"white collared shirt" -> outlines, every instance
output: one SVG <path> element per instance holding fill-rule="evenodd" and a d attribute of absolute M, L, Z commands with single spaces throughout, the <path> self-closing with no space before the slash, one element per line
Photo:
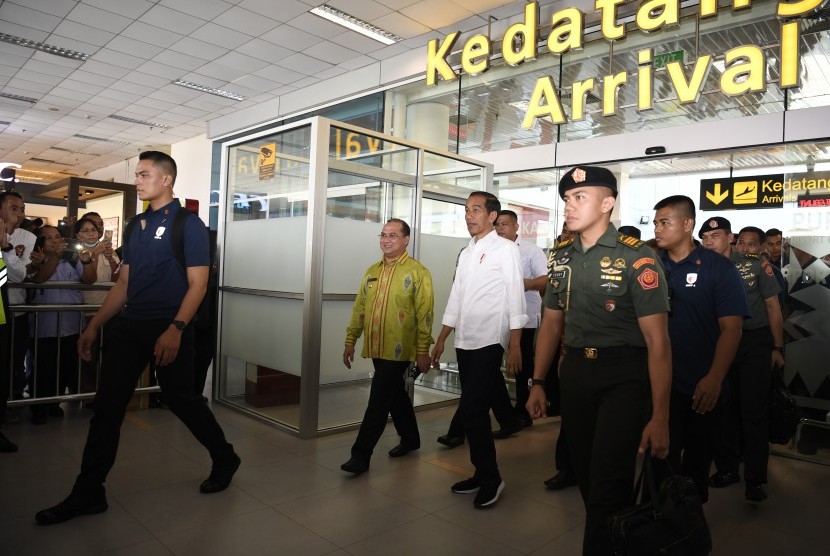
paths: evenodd
<path fill-rule="evenodd" d="M 516 243 L 498 236 L 494 230 L 476 242 L 473 238 L 460 255 L 455 278 L 441 324 L 455 328 L 455 347 L 461 349 L 476 349 L 499 343 L 506 349 L 508 345 L 510 330 L 523 328 L 527 321 L 520 251 Z"/>
<path fill-rule="evenodd" d="M 547 266 L 547 259 L 543 250 L 534 243 L 523 241 L 517 238 L 515 242 L 519 248 L 521 259 L 523 279 L 533 279 L 547 275 L 548 271 Z M 538 290 L 532 289 L 524 291 L 526 302 L 526 313 L 528 317 L 528 321 L 524 328 L 538 328 L 540 324 L 541 314 L 542 298 Z"/>
<path fill-rule="evenodd" d="M 26 267 L 30 261 L 30 257 L 36 241 L 36 236 L 29 232 L 20 228 L 17 228 L 8 236 L 10 244 L 14 247 L 10 252 L 2 254 L 9 270 L 8 277 L 10 283 L 20 283 L 24 281 L 26 277 Z M 8 296 L 10 304 L 25 304 L 26 290 L 19 288 L 9 288 L 9 292 Z M 18 256 L 18 251 L 22 251 L 22 255 Z"/>

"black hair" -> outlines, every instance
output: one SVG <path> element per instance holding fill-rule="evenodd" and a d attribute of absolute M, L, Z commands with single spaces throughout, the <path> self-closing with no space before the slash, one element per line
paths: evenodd
<path fill-rule="evenodd" d="M 483 191 L 475 191 L 469 194 L 468 198 L 474 196 L 482 196 L 485 200 L 485 207 L 488 213 L 488 214 L 493 212 L 500 213 L 501 209 L 501 204 L 497 197 L 491 193 Z"/>
<path fill-rule="evenodd" d="M 399 223 L 401 226 L 404 237 L 409 237 L 411 232 L 410 227 L 404 220 L 397 218 L 390 218 L 386 223 L 394 222 Z"/>
<path fill-rule="evenodd" d="M 680 216 L 691 219 L 695 222 L 696 218 L 696 211 L 694 203 L 688 196 L 682 195 L 672 195 L 661 200 L 654 206 L 654 210 L 659 210 L 670 207 L 674 209 Z"/>
<path fill-rule="evenodd" d="M 177 175 L 177 166 L 175 160 L 169 155 L 160 151 L 145 151 L 139 154 L 139 160 L 148 160 L 152 161 L 154 166 L 161 172 L 166 175 L 170 175 L 172 179 L 171 187 L 175 183 Z"/>
<path fill-rule="evenodd" d="M 758 236 L 758 240 L 759 244 L 763 244 L 766 240 L 766 236 L 765 232 L 761 229 L 757 227 L 753 226 L 746 226 L 740 230 L 738 236 L 739 236 L 746 232 L 749 233 L 754 233 Z"/>
<path fill-rule="evenodd" d="M 779 229 L 775 228 L 771 228 L 765 232 L 765 236 L 767 237 L 774 236 L 783 236 L 783 232 Z"/>
<path fill-rule="evenodd" d="M 0 208 L 4 205 L 6 201 L 9 197 L 15 197 L 23 201 L 23 198 L 21 194 L 15 191 L 5 191 L 0 193 Z"/>
<path fill-rule="evenodd" d="M 513 219 L 514 222 L 518 223 L 518 216 L 514 211 L 505 209 L 506 210 L 500 210 L 499 212 L 499 216 L 507 216 Z"/>
<path fill-rule="evenodd" d="M 90 223 L 95 229 L 99 231 L 95 222 L 88 218 L 85 214 L 78 220 L 77 220 L 73 226 L 73 236 L 77 236 L 82 228 L 84 223 Z"/>
<path fill-rule="evenodd" d="M 629 236 L 634 237 L 637 239 L 641 239 L 641 231 L 637 227 L 629 225 L 621 226 L 618 230 L 618 232 Z"/>

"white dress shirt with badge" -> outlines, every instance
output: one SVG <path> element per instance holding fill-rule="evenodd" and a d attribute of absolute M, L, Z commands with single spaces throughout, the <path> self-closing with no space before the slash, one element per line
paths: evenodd
<path fill-rule="evenodd" d="M 522 273 L 524 279 L 532 279 L 547 275 L 548 271 L 547 264 L 547 258 L 543 250 L 534 243 L 526 242 L 517 238 L 515 243 L 518 245 L 521 257 Z M 538 290 L 532 289 L 524 291 L 526 302 L 526 313 L 528 317 L 528 321 L 524 328 L 539 328 L 541 317 L 542 298 Z"/>
<path fill-rule="evenodd" d="M 494 230 L 478 241 L 472 240 L 460 254 L 455 278 L 441 323 L 455 329 L 455 347 L 468 350 L 477 349 L 498 343 L 507 349 L 511 329 L 522 329 L 528 321 L 524 291 L 521 256 L 517 244 L 497 235 Z"/>

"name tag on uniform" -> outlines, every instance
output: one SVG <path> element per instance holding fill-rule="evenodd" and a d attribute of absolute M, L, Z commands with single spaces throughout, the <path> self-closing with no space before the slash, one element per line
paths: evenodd
<path fill-rule="evenodd" d="M 555 270 L 550 273 L 550 279 L 561 279 L 565 278 L 566 274 L 566 270 Z"/>

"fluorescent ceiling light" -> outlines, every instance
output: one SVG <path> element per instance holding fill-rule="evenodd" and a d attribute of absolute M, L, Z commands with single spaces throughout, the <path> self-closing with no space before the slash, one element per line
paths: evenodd
<path fill-rule="evenodd" d="M 175 85 L 181 86 L 203 92 L 237 101 L 245 100 L 245 97 L 232 92 L 195 83 L 179 79 L 171 83 Z"/>
<path fill-rule="evenodd" d="M 0 41 L 20 46 L 34 49 L 45 53 L 81 61 L 87 61 L 90 55 L 85 53 L 31 40 L 4 33 L 0 33 Z"/>
<path fill-rule="evenodd" d="M 128 145 L 132 143 L 124 141 L 106 138 L 84 135 L 80 134 L 76 134 L 72 136 L 79 138 L 99 142 L 106 142 L 124 145 Z"/>
<path fill-rule="evenodd" d="M 22 101 L 31 103 L 33 104 L 38 102 L 38 99 L 33 98 L 24 96 L 7 93 L 0 93 L 0 97 L 9 99 Z"/>
<path fill-rule="evenodd" d="M 396 35 L 330 6 L 325 4 L 310 10 L 311 13 L 344 27 L 362 34 L 372 39 L 387 45 L 391 45 L 403 39 Z"/>
<path fill-rule="evenodd" d="M 136 119 L 118 115 L 110 115 L 109 118 L 136 124 L 144 125 L 148 126 L 152 128 L 157 127 L 165 129 L 169 129 L 171 126 L 160 123 Z"/>

